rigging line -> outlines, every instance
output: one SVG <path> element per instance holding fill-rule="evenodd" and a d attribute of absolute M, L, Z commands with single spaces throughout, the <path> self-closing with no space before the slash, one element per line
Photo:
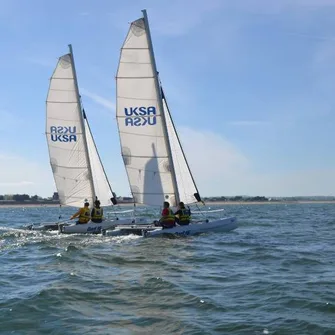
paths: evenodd
<path fill-rule="evenodd" d="M 61 209 L 62 205 L 60 203 L 59 208 L 59 215 L 58 219 L 60 220 L 62 217 L 61 213 Z"/>
<path fill-rule="evenodd" d="M 137 207 L 136 206 L 136 202 L 134 198 L 134 202 L 133 207 L 134 207 L 133 212 L 133 219 L 136 220 L 136 211 Z"/>
<path fill-rule="evenodd" d="M 203 212 L 200 208 L 198 204 L 196 202 L 196 206 L 202 216 L 206 218 L 205 214 Z"/>

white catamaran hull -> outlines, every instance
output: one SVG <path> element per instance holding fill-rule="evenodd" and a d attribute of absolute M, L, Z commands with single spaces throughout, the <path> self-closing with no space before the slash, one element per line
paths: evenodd
<path fill-rule="evenodd" d="M 167 229 L 163 229 L 160 227 L 156 227 L 153 225 L 138 225 L 134 224 L 129 226 L 121 225 L 116 226 L 115 230 L 102 230 L 102 234 L 105 236 L 112 236 L 127 235 L 132 234 L 141 235 L 144 237 L 150 237 L 169 236 L 173 235 L 178 236 L 184 236 L 195 235 L 203 233 L 216 232 L 227 232 L 235 229 L 238 227 L 236 218 L 230 217 L 208 222 L 204 221 L 183 226 L 177 226 L 173 228 Z"/>
<path fill-rule="evenodd" d="M 47 222 L 45 223 L 41 223 L 37 225 L 33 224 L 30 225 L 25 228 L 28 228 L 29 230 L 40 231 L 58 231 L 60 225 L 68 225 L 71 223 L 69 222 L 61 222 L 57 223 L 53 222 Z"/>
<path fill-rule="evenodd" d="M 62 233 L 100 233 L 102 229 L 107 229 L 111 227 L 114 227 L 118 225 L 123 225 L 127 226 L 132 225 L 147 225 L 153 222 L 151 219 L 143 218 L 118 218 L 114 219 L 110 219 L 106 220 L 101 224 L 91 222 L 88 224 L 77 224 L 79 225 L 74 224 L 70 221 L 64 221 L 56 223 L 52 222 L 41 223 L 37 225 L 33 224 L 26 227 L 30 230 L 41 231 L 58 231 Z M 100 230 L 98 228 L 101 226 Z"/>
<path fill-rule="evenodd" d="M 104 221 L 100 223 L 96 223 L 90 222 L 86 224 L 82 224 L 60 225 L 59 227 L 59 231 L 60 233 L 69 234 L 79 233 L 84 234 L 96 234 L 100 233 L 102 229 L 108 229 L 113 227 L 116 226 L 118 221 L 110 220 L 104 220 Z"/>
<path fill-rule="evenodd" d="M 67 234 L 76 233 L 85 233 L 83 234 L 91 233 L 96 234 L 101 233 L 101 230 L 111 229 L 119 225 L 129 226 L 134 224 L 139 225 L 148 224 L 148 220 L 145 218 L 120 218 L 113 220 L 105 220 L 101 223 L 96 223 L 90 222 L 86 224 L 78 224 L 64 225 L 60 225 L 59 232 Z"/>
<path fill-rule="evenodd" d="M 144 233 L 144 237 L 153 237 L 173 235 L 180 236 L 184 236 L 195 235 L 203 233 L 216 232 L 227 232 L 235 229 L 238 227 L 236 218 L 223 218 L 218 220 L 206 222 L 202 222 L 190 224 L 185 226 L 178 226 L 173 228 L 167 229 L 157 229 Z"/>

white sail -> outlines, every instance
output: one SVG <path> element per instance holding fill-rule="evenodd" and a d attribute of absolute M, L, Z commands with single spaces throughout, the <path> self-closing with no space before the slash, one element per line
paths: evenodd
<path fill-rule="evenodd" d="M 81 118 L 81 110 L 80 103 L 77 99 L 75 79 L 73 73 L 71 58 L 70 53 L 60 57 L 50 81 L 50 85 L 47 100 L 47 105 L 46 134 L 49 151 L 50 161 L 61 205 L 77 206 L 82 206 L 85 198 L 92 202 L 93 198 L 93 192 L 90 181 L 89 172 L 89 163 L 87 158 Z"/>
<path fill-rule="evenodd" d="M 84 121 L 88 150 L 92 172 L 95 193 L 99 200 L 100 200 L 101 206 L 107 206 L 111 205 L 111 200 L 110 200 L 113 196 L 112 190 L 107 178 L 96 147 L 89 125 L 86 117 L 84 113 Z"/>
<path fill-rule="evenodd" d="M 96 195 L 100 201 L 102 206 L 110 205 L 113 194 L 105 173 L 99 156 L 86 117 L 84 121 L 78 92 L 73 59 L 70 53 L 60 57 L 50 81 L 50 85 L 47 98 L 46 136 L 49 150 L 50 162 L 61 204 L 76 207 L 81 207 L 86 199 L 92 206 L 95 199 Z"/>
<path fill-rule="evenodd" d="M 121 50 L 120 60 L 117 75 L 117 119 L 123 158 L 132 192 L 136 202 L 151 205 L 162 205 L 163 201 L 168 201 L 173 207 L 176 203 L 176 192 L 173 181 L 165 137 L 162 118 L 161 103 L 158 99 L 159 95 L 151 61 L 146 29 L 143 18 L 132 23 Z"/>
<path fill-rule="evenodd" d="M 174 170 L 175 170 L 180 200 L 187 204 L 195 203 L 199 200 L 195 196 L 198 192 L 197 188 L 193 179 L 187 162 L 183 151 L 175 128 L 165 99 L 164 97 L 163 101 L 163 105 L 168 132 L 174 166 Z"/>

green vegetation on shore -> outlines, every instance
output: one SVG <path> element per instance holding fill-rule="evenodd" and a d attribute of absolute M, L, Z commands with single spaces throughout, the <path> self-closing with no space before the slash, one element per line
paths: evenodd
<path fill-rule="evenodd" d="M 25 194 L 10 194 L 0 195 L 0 205 L 15 204 L 59 204 L 59 199 L 58 194 L 59 193 L 55 192 L 52 197 L 44 198 L 37 195 L 29 196 L 31 195 Z"/>
<path fill-rule="evenodd" d="M 247 196 L 219 196 L 215 197 L 205 197 L 202 199 L 206 202 L 263 202 L 284 202 L 307 201 L 335 201 L 335 196 L 308 196 L 286 197 L 273 197 L 257 196 L 253 197 Z M 27 194 L 10 194 L 0 195 L 0 205 L 13 204 L 35 204 L 39 205 L 48 204 L 59 204 L 59 200 L 58 193 L 55 191 L 51 197 L 45 198 L 35 195 L 31 196 Z M 134 200 L 130 197 L 117 197 L 118 203 L 130 203 Z"/>
<path fill-rule="evenodd" d="M 236 202 L 281 202 L 308 201 L 333 201 L 335 200 L 335 196 L 306 196 L 284 197 L 276 197 L 254 196 L 256 197 L 248 196 L 235 196 L 231 197 L 227 196 L 218 196 L 216 197 L 206 197 L 202 199 L 205 201 Z"/>

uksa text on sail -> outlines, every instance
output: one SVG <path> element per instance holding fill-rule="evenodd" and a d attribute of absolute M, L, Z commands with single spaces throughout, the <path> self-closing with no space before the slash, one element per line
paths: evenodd
<path fill-rule="evenodd" d="M 50 129 L 51 140 L 54 142 L 77 142 L 76 126 L 51 126 Z"/>
<path fill-rule="evenodd" d="M 124 112 L 126 116 L 125 121 L 125 126 L 151 126 L 156 124 L 156 109 L 154 106 L 146 107 L 142 107 L 144 106 L 140 107 L 134 107 L 124 108 Z"/>

